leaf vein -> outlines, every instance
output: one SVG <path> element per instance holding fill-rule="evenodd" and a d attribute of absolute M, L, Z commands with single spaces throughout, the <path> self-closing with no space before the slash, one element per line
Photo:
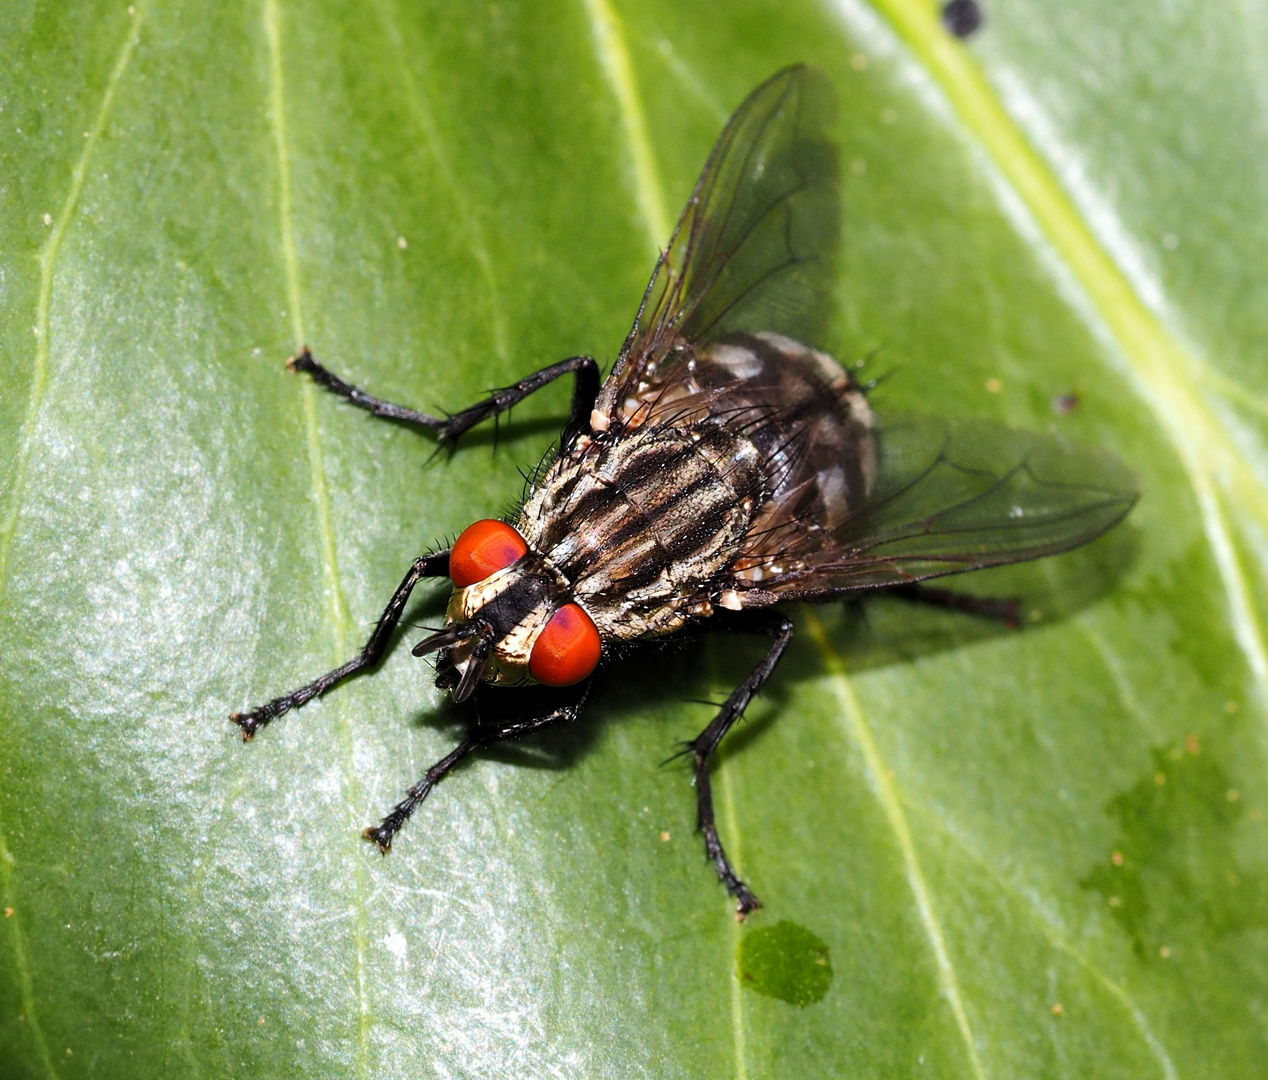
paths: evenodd
<path fill-rule="evenodd" d="M 672 228 L 637 86 L 620 22 L 608 0 L 585 0 L 601 67 L 615 94 L 633 165 L 637 204 L 655 249 L 659 250 L 668 240 Z"/>
<path fill-rule="evenodd" d="M 36 352 L 26 414 L 23 422 L 11 491 L 10 506 L 0 530 L 0 598 L 7 591 L 10 549 L 17 529 L 25 494 L 25 482 L 35 434 L 48 386 L 48 370 L 51 302 L 54 271 L 64 238 L 77 208 L 91 158 L 105 128 L 116 93 L 138 41 L 145 9 L 142 4 L 131 17 L 131 27 L 105 85 L 102 99 L 78 160 L 72 169 L 70 187 L 39 258 L 40 280 L 35 324 Z"/>
<path fill-rule="evenodd" d="M 1268 649 L 1218 492 L 1218 487 L 1268 530 L 1268 494 L 1202 389 L 1204 367 L 1181 343 L 1141 293 L 1141 284 L 1124 265 L 1123 252 L 1108 249 L 1094 234 L 1084 212 L 1057 175 L 1051 155 L 1043 156 L 1016 122 L 976 58 L 941 27 L 937 7 L 920 0 L 863 0 L 863 10 L 879 12 L 951 106 L 965 134 L 976 142 L 1090 300 L 1095 313 L 1120 346 L 1134 387 L 1169 437 L 1193 489 L 1224 589 L 1235 635 L 1263 701 L 1268 704 Z M 856 18 L 852 0 L 835 0 L 835 7 L 845 18 Z"/>
<path fill-rule="evenodd" d="M 812 608 L 806 614 L 807 628 L 831 677 L 846 720 L 847 733 L 862 754 L 871 785 L 894 836 L 903 862 L 906 879 L 913 895 L 919 918 L 934 956 L 943 995 L 951 1008 L 957 1028 L 965 1044 L 973 1076 L 979 1080 L 985 1080 L 986 1075 L 981 1061 L 954 965 L 948 950 L 929 887 L 924 877 L 900 798 L 854 692 L 843 662 L 829 640 L 823 624 Z"/>
<path fill-rule="evenodd" d="M 41 1064 L 50 1080 L 58 1080 L 58 1074 L 55 1067 L 35 1009 L 33 984 L 20 922 L 22 914 L 13 893 L 12 880 L 12 857 L 8 849 L 3 829 L 0 822 L 0 884 L 6 909 L 4 921 L 10 924 L 13 941 L 15 964 L 17 968 L 22 1015 L 30 1029 Z"/>
<path fill-rule="evenodd" d="M 26 491 L 26 476 L 48 384 L 50 317 L 53 277 L 62 244 L 78 204 L 92 156 L 106 126 L 116 93 L 138 42 L 146 7 L 139 4 L 131 17 L 131 25 L 107 81 L 93 122 L 71 175 L 71 184 L 39 258 L 40 278 L 35 327 L 36 352 L 28 401 L 21 431 L 8 511 L 0 528 L 0 600 L 8 590 L 10 552 L 17 530 Z M 47 1076 L 54 1080 L 58 1076 L 36 1012 L 32 979 L 19 914 L 9 917 L 23 1013 L 32 1033 L 41 1063 Z M 6 907 L 16 908 L 12 887 L 11 858 L 3 832 L 0 827 L 0 875 Z"/>
<path fill-rule="evenodd" d="M 509 355 L 506 316 L 497 279 L 483 230 L 463 187 L 457 182 L 448 153 L 441 140 L 428 96 L 419 86 L 408 65 L 398 13 L 390 9 L 384 0 L 378 0 L 376 7 L 380 22 L 391 46 L 397 70 L 416 125 L 448 188 L 452 203 L 468 235 L 469 247 L 488 289 L 495 350 L 499 359 L 505 361 Z"/>
<path fill-rule="evenodd" d="M 736 1080 L 748 1080 L 745 1016 L 738 970 L 733 967 L 730 977 L 731 996 L 730 1001 L 732 1035 Z M 742 854 L 733 787 L 730 771 L 723 762 L 718 777 L 721 808 L 725 822 L 732 861 L 737 872 L 742 873 Z M 733 944 L 737 955 L 740 943 L 739 921 L 733 919 Z"/>
<path fill-rule="evenodd" d="M 903 803 L 943 836 L 948 839 L 997 886 L 1021 902 L 1031 913 L 1043 934 L 1053 946 L 1079 963 L 1124 1009 L 1132 1018 L 1144 1043 L 1157 1060 L 1165 1080 L 1178 1080 L 1178 1074 L 1165 1047 L 1152 1030 L 1143 1012 L 1120 983 L 1111 978 L 1095 961 L 1069 942 L 1042 907 L 1020 885 L 998 873 L 991 864 L 956 831 L 947 827 L 945 818 L 919 802 L 903 796 Z"/>
<path fill-rule="evenodd" d="M 647 133 L 646 122 L 620 24 L 607 0 L 586 0 L 601 65 L 616 95 L 634 167 L 638 208 L 656 250 L 669 238 L 671 227 L 658 170 Z M 737 1080 L 748 1080 L 744 1009 L 737 973 L 732 970 L 730 1003 L 733 1052 Z M 719 780 L 720 801 L 735 864 L 739 869 L 740 833 L 729 772 L 723 767 Z M 739 930 L 736 924 L 734 945 L 739 946 Z"/>
<path fill-rule="evenodd" d="M 264 0 L 263 19 L 269 54 L 269 110 L 277 159 L 279 221 L 290 320 L 297 347 L 305 340 L 302 313 L 298 258 L 294 234 L 289 151 L 285 121 L 285 101 L 280 19 L 277 0 Z M 313 497 L 317 513 L 321 559 L 335 646 L 340 661 L 347 652 L 345 629 L 349 622 L 338 566 L 316 404 L 316 392 L 311 382 L 305 379 L 301 387 Z M 358 916 L 354 924 L 355 980 L 358 1009 L 358 1072 L 361 1077 L 369 1076 L 369 1033 L 372 1021 L 368 999 L 367 974 L 367 909 L 365 872 L 361 859 L 354 859 L 355 897 Z M 344 790 L 353 814 L 359 809 L 351 724 L 342 710 L 337 719 L 344 750 Z"/>

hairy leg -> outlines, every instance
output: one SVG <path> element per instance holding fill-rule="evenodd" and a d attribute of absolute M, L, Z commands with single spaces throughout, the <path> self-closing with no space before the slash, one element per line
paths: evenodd
<path fill-rule="evenodd" d="M 306 347 L 286 365 L 291 371 L 307 373 L 322 387 L 379 416 L 415 425 L 436 433 L 442 444 L 455 442 L 460 435 L 482 421 L 498 416 L 554 380 L 569 373 L 575 374 L 574 393 L 569 422 L 565 429 L 564 440 L 588 428 L 589 420 L 600 385 L 598 364 L 593 358 L 586 356 L 571 357 L 542 369 L 510 386 L 498 389 L 481 402 L 448 417 L 435 417 L 410 408 L 381 400 L 348 383 L 317 362 Z"/>
<path fill-rule="evenodd" d="M 480 746 L 518 738 L 557 724 L 574 720 L 583 704 L 585 693 L 584 688 L 581 697 L 576 701 L 555 709 L 540 717 L 498 725 L 479 726 L 451 752 L 428 769 L 422 778 L 407 791 L 406 796 L 383 819 L 379 825 L 367 828 L 363 834 L 365 839 L 376 844 L 384 855 L 391 849 L 394 838 L 415 810 L 427 797 L 435 786 L 461 761 Z"/>
<path fill-rule="evenodd" d="M 760 902 L 735 872 L 727 857 L 716 827 L 709 768 L 710 759 L 727 733 L 744 712 L 751 699 L 770 676 L 793 636 L 793 625 L 790 619 L 777 613 L 759 612 L 751 616 L 731 619 L 725 629 L 776 637 L 775 641 L 763 659 L 729 697 L 713 720 L 688 747 L 694 759 L 697 794 L 698 826 L 704 836 L 707 856 L 713 863 L 720 879 L 737 903 L 737 915 L 741 918 L 761 907 Z"/>
<path fill-rule="evenodd" d="M 415 585 L 423 578 L 449 576 L 449 551 L 417 558 L 393 595 L 366 644 L 355 658 L 315 680 L 248 713 L 233 713 L 229 718 L 241 728 L 244 741 L 250 740 L 259 729 L 277 717 L 323 694 L 350 676 L 372 665 L 381 658 L 393 631 L 398 624 L 403 610 Z"/>

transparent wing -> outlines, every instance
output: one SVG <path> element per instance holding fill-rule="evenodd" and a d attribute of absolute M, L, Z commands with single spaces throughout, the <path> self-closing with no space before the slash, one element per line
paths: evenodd
<path fill-rule="evenodd" d="M 1099 536 L 1127 515 L 1139 495 L 1137 479 L 1114 455 L 1051 436 L 1015 430 L 987 421 L 910 416 L 881 419 L 875 430 L 876 474 L 865 500 L 831 530 L 792 516 L 770 520 L 750 535 L 752 546 L 738 566 L 742 581 L 751 582 L 753 604 L 791 598 L 821 598 L 843 590 L 907 583 L 931 577 L 1032 559 L 1071 549 Z"/>
<path fill-rule="evenodd" d="M 809 344 L 819 343 L 829 315 L 840 229 L 839 152 L 831 134 L 835 120 L 835 94 L 827 76 L 815 69 L 797 65 L 783 70 L 756 89 L 740 106 L 721 135 L 648 286 L 638 316 L 600 398 L 600 408 L 611 416 L 628 395 L 624 392 L 653 372 L 663 382 L 676 358 L 665 359 L 680 344 L 706 344 L 740 332 L 776 332 Z"/>

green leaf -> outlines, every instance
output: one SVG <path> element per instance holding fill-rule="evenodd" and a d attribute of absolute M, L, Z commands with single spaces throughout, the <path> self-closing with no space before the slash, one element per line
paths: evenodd
<path fill-rule="evenodd" d="M 1262 7 L 1000 4 L 966 43 L 948 37 L 926 0 L 736 3 L 403 4 L 262 0 L 246 5 L 70 2 L 0 12 L 0 1073 L 5 1076 L 1248 1077 L 1263 1072 L 1268 985 L 1265 845 L 1268 556 L 1268 298 Z M 1008 421 L 1111 447 L 1139 472 L 1145 496 L 1127 525 L 1079 553 L 967 579 L 956 587 L 1025 597 L 1030 624 L 1020 634 L 892 600 L 797 611 L 798 639 L 722 757 L 714 784 L 724 838 L 767 907 L 742 926 L 702 858 L 687 770 L 660 764 L 761 655 L 758 641 L 631 656 L 607 672 L 575 729 L 471 762 L 436 791 L 384 860 L 358 837 L 454 739 L 453 717 L 409 650 L 241 746 L 226 718 L 352 655 L 415 554 L 512 500 L 567 409 L 568 387 L 552 387 L 517 410 L 513 424 L 432 461 L 429 439 L 348 408 L 282 369 L 299 343 L 386 399 L 453 409 L 546 363 L 582 351 L 613 358 L 668 229 L 727 114 L 758 81 L 795 59 L 820 63 L 841 89 L 847 220 L 836 351 L 846 361 L 869 355 L 887 405 Z M 437 586 L 410 609 L 412 622 L 435 621 L 445 600 Z"/>

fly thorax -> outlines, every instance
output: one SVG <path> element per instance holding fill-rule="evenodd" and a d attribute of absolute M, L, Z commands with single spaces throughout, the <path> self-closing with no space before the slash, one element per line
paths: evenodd
<path fill-rule="evenodd" d="M 733 557 L 764 497 L 765 477 L 760 451 L 742 434 L 710 421 L 681 427 L 647 427 L 607 441 L 581 461 L 557 461 L 525 508 L 519 528 L 571 584 L 576 599 L 586 608 L 605 637 L 625 639 L 671 632 L 689 618 L 691 608 Z"/>

